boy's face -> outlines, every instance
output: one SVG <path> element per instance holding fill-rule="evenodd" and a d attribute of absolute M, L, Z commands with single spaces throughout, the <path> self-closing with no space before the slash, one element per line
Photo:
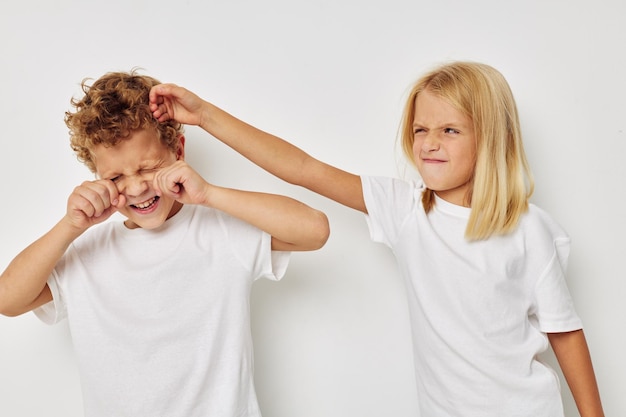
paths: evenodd
<path fill-rule="evenodd" d="M 170 198 L 157 196 L 153 184 L 154 175 L 158 170 L 167 166 L 184 157 L 184 138 L 180 138 L 181 142 L 178 153 L 174 153 L 161 142 L 154 131 L 148 130 L 141 130 L 132 134 L 127 140 L 123 140 L 112 148 L 99 145 L 92 151 L 96 167 L 96 172 L 99 178 L 114 181 L 119 193 L 124 195 L 127 201 L 124 207 L 119 208 L 119 212 L 128 218 L 125 222 L 126 226 L 131 229 L 139 227 L 149 229 L 157 228 L 180 210 L 182 204 Z"/>

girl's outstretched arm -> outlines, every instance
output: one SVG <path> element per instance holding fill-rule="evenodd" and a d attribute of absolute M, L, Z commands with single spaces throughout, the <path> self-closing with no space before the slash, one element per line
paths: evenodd
<path fill-rule="evenodd" d="M 561 333 L 552 333 L 548 334 L 551 345 L 563 373 L 574 398 L 581 417 L 603 417 L 604 415 L 599 392 L 586 339 L 582 329 L 577 331 Z"/>
<path fill-rule="evenodd" d="M 365 213 L 366 209 L 363 196 L 360 177 L 319 161 L 285 140 L 260 130 L 238 119 L 182 87 L 172 84 L 162 84 L 154 87 L 150 93 L 150 106 L 155 118 L 161 122 L 172 119 L 184 124 L 197 125 L 235 150 L 254 163 L 276 176 L 292 184 L 299 185 L 342 204 Z"/>

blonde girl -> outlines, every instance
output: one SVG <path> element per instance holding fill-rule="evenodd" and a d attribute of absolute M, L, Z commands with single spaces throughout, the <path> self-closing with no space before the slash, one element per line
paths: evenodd
<path fill-rule="evenodd" d="M 154 87 L 150 96 L 152 113 L 160 122 L 171 120 L 200 126 L 256 164 L 289 183 L 300 185 L 365 214 L 372 240 L 391 247 L 405 282 L 410 314 L 418 400 L 423 417 L 469 416 L 480 417 L 563 417 L 563 410 L 557 373 L 536 357 L 551 344 L 582 417 L 603 416 L 603 412 L 590 356 L 580 320 L 573 307 L 565 279 L 570 242 L 568 235 L 548 214 L 529 202 L 534 186 L 523 148 L 517 109 L 511 90 L 501 73 L 488 65 L 470 62 L 455 62 L 438 67 L 417 80 L 407 100 L 401 126 L 403 150 L 421 175 L 418 184 L 400 179 L 354 175 L 319 161 L 288 142 L 246 124 L 185 89 L 170 83 Z"/>

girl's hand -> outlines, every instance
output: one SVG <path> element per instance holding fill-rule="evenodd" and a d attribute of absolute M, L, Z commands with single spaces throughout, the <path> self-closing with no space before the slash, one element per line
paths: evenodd
<path fill-rule="evenodd" d="M 183 204 L 190 204 L 207 205 L 208 197 L 210 186 L 204 179 L 183 160 L 178 160 L 175 163 L 160 170 L 156 173 L 153 182 L 153 186 L 158 196 L 165 196 L 174 199 Z"/>
<path fill-rule="evenodd" d="M 96 181 L 86 181 L 74 189 L 68 199 L 66 216 L 65 217 L 74 228 L 83 231 L 96 224 L 104 222 L 108 218 L 121 207 L 125 204 L 125 197 L 119 193 L 114 183 L 109 180 L 98 180 Z"/>
<path fill-rule="evenodd" d="M 173 84 L 161 84 L 152 88 L 149 94 L 149 102 L 150 109 L 153 113 L 153 117 L 160 122 L 164 122 L 168 120 L 174 120 L 180 123 L 191 125 L 201 125 L 202 117 L 202 113 L 204 101 L 198 96 L 184 88 Z"/>

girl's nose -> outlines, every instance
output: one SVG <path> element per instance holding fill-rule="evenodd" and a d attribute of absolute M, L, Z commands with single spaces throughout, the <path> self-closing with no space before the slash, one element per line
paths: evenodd
<path fill-rule="evenodd" d="M 421 150 L 425 152 L 430 152 L 435 151 L 439 149 L 439 141 L 434 134 L 427 134 L 423 139 L 421 147 Z"/>

